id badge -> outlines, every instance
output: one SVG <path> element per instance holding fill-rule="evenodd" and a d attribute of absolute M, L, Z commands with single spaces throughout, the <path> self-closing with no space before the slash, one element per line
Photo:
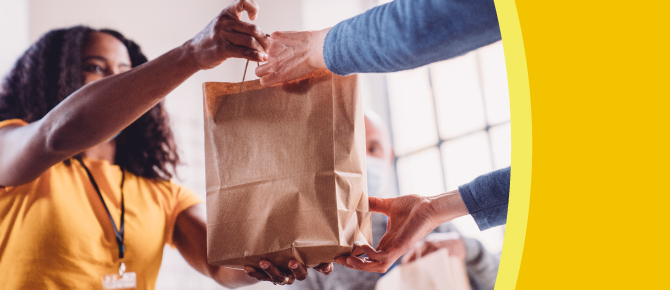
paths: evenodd
<path fill-rule="evenodd" d="M 102 286 L 103 290 L 107 290 L 136 289 L 137 283 L 136 277 L 136 273 L 132 272 L 125 272 L 122 276 L 118 274 L 114 274 L 106 275 L 102 277 Z"/>
<path fill-rule="evenodd" d="M 122 260 L 120 264 L 119 270 L 118 274 L 114 274 L 106 275 L 102 277 L 102 282 L 103 290 L 111 290 L 132 289 L 136 289 L 137 286 L 136 273 L 132 272 L 125 272 L 126 270 L 125 262 Z"/>

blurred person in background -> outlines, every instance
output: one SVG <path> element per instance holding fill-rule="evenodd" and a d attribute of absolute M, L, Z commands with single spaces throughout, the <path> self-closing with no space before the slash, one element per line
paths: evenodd
<path fill-rule="evenodd" d="M 307 270 L 295 260 L 288 263 L 293 272 L 285 273 L 263 260 L 257 269 L 249 267 L 246 272 L 207 264 L 206 221 L 201 200 L 189 190 L 172 182 L 171 178 L 179 159 L 162 100 L 171 91 L 196 72 L 215 67 L 231 57 L 260 61 L 266 60 L 267 36 L 255 25 L 239 20 L 244 10 L 254 20 L 259 8 L 253 0 L 235 0 L 196 36 L 154 60 L 148 61 L 137 44 L 114 30 L 96 30 L 82 26 L 53 30 L 45 34 L 23 54 L 3 82 L 0 92 L 0 279 L 3 289 L 101 289 L 101 283 L 110 277 L 136 280 L 136 289 L 154 289 L 165 243 L 174 246 L 191 266 L 226 287 L 233 288 L 265 280 L 287 285 L 305 277 Z M 332 269 L 329 263 L 321 269 L 327 272 Z"/>
<path fill-rule="evenodd" d="M 375 7 L 359 15 L 341 22 L 333 27 L 318 31 L 288 32 L 276 32 L 271 35 L 268 50 L 268 62 L 256 68 L 255 72 L 264 86 L 290 81 L 318 69 L 327 69 L 339 75 L 375 72 L 393 72 L 416 68 L 427 64 L 452 58 L 500 40 L 501 36 L 494 0 L 455 1 L 449 0 L 396 0 L 389 3 Z M 343 257 L 336 260 L 346 266 L 368 271 L 384 272 L 390 268 L 398 258 L 437 226 L 462 215 L 471 214 L 481 230 L 506 223 L 511 171 L 511 166 L 482 176 L 454 191 L 433 197 L 409 196 L 387 199 L 370 198 L 370 210 L 389 215 L 391 226 L 376 249 L 364 244 L 362 248 L 369 258 Z"/>
<path fill-rule="evenodd" d="M 460 236 L 454 225 L 450 223 L 445 223 L 437 227 L 423 240 L 410 249 L 403 259 L 403 263 L 408 263 L 416 259 L 417 255 L 424 256 L 441 248 L 445 248 L 449 251 L 449 255 L 457 257 L 465 264 L 472 290 L 492 290 L 495 284 L 500 258 L 488 252 L 478 240 Z M 378 115 L 371 111 L 365 111 L 365 117 L 367 180 L 369 196 L 374 197 L 389 196 L 389 188 L 391 181 L 392 167 L 394 155 L 390 140 L 388 129 Z M 309 275 L 305 281 L 293 284 L 290 288 L 301 290 L 321 290 L 374 289 L 382 275 L 378 273 L 359 271 L 336 264 L 335 269 L 329 276 L 319 275 Z M 377 246 L 380 238 L 386 231 L 387 221 L 384 215 L 373 213 L 372 218 L 373 246 Z"/>

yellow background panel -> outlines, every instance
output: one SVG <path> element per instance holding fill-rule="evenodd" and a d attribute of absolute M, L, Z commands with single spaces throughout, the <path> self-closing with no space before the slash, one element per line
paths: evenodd
<path fill-rule="evenodd" d="M 508 58 L 514 45 L 508 47 L 508 35 L 514 34 L 508 23 L 513 15 L 500 8 L 516 4 L 527 66 L 532 122 L 532 171 L 525 243 L 522 239 L 511 240 L 506 236 L 497 289 L 512 289 L 513 275 L 513 250 L 523 243 L 523 253 L 515 289 L 670 289 L 667 280 L 670 243 L 668 238 L 670 165 L 668 136 L 669 80 L 668 34 L 670 13 L 667 1 L 519 1 L 497 0 L 497 4 L 505 48 L 508 68 L 523 65 Z M 529 166 L 517 150 L 528 147 L 515 131 L 524 130 L 523 124 L 517 129 L 516 116 L 515 99 L 524 92 L 514 91 L 512 82 L 523 78 L 510 73 L 513 156 L 512 190 L 510 200 L 510 219 L 515 215 L 523 218 L 523 185 L 517 186 L 517 167 Z M 524 227 L 508 220 L 508 227 L 519 229 Z M 521 68 L 513 73 L 524 73 Z"/>

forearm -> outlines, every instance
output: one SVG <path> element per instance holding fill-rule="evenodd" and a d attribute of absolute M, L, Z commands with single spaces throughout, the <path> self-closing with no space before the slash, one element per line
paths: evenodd
<path fill-rule="evenodd" d="M 185 210 L 179 214 L 176 222 L 173 240 L 176 247 L 187 262 L 195 269 L 202 274 L 212 278 L 218 283 L 228 288 L 234 288 L 249 285 L 257 282 L 257 280 L 248 276 L 244 271 L 215 266 L 208 263 L 207 258 L 206 226 L 205 211 L 203 204 L 197 204 Z"/>
<path fill-rule="evenodd" d="M 325 61 L 324 56 L 324 46 L 325 40 L 328 34 L 332 27 L 331 27 L 318 31 L 313 31 L 313 36 L 309 38 L 311 40 L 309 44 L 309 56 L 308 61 L 310 66 L 314 69 L 321 69 L 328 68 Z"/>
<path fill-rule="evenodd" d="M 247 275 L 247 273 L 241 270 L 216 266 L 207 263 L 206 252 L 206 246 L 203 242 L 203 247 L 197 247 L 197 249 L 190 245 L 191 249 L 187 250 L 182 247 L 182 254 L 192 267 L 202 274 L 211 278 L 221 285 L 227 288 L 236 288 L 250 285 L 258 282 L 258 280 Z"/>
<path fill-rule="evenodd" d="M 232 288 L 230 289 L 246 286 L 257 283 L 258 280 L 247 275 L 243 270 L 239 270 L 228 268 L 223 267 L 211 266 L 213 268 L 208 276 L 209 276 L 221 285 L 227 288 Z"/>
<path fill-rule="evenodd" d="M 98 81 L 88 84 L 71 95 L 53 109 L 41 120 L 41 131 L 45 136 L 46 147 L 63 158 L 68 157 L 108 139 L 134 121 L 164 98 L 169 93 L 199 69 L 194 63 L 186 47 L 182 46 L 174 49 L 154 60 L 121 74 L 110 76 Z"/>
<path fill-rule="evenodd" d="M 428 198 L 430 202 L 428 210 L 435 227 L 441 224 L 463 215 L 471 214 L 481 230 L 506 223 L 507 211 L 509 195 L 511 171 L 511 167 L 507 167 L 478 177 L 470 183 L 460 186 L 459 189 L 443 194 Z"/>
<path fill-rule="evenodd" d="M 457 189 L 446 193 L 428 198 L 429 203 L 427 212 L 428 211 L 431 217 L 431 221 L 433 222 L 433 228 L 450 221 L 458 217 L 463 216 L 468 214 L 467 209 Z"/>
<path fill-rule="evenodd" d="M 328 68 L 335 73 L 342 75 L 365 72 L 391 72 L 414 68 L 438 61 L 458 56 L 501 39 L 494 3 L 490 0 L 455 1 L 433 0 L 397 0 L 390 3 L 370 9 L 365 13 L 344 21 L 332 28 L 325 39 L 323 55 Z"/>

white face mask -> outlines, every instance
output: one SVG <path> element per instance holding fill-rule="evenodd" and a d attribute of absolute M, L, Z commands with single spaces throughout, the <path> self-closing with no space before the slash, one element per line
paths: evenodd
<path fill-rule="evenodd" d="M 383 159 L 375 157 L 366 156 L 367 170 L 367 182 L 368 194 L 369 196 L 378 197 L 388 185 L 389 181 L 389 171 L 390 167 L 387 161 Z"/>

